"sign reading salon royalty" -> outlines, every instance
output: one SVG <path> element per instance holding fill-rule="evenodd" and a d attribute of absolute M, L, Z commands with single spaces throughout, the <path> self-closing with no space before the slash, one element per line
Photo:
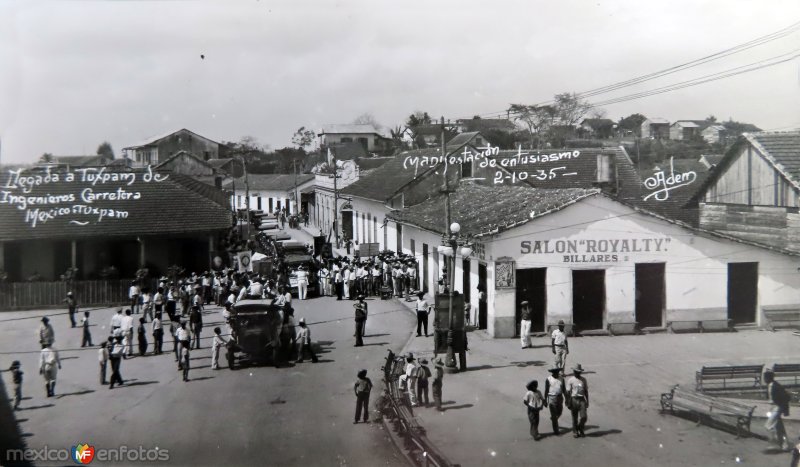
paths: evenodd
<path fill-rule="evenodd" d="M 624 262 L 629 260 L 628 253 L 660 253 L 667 252 L 670 238 L 635 238 L 633 239 L 593 239 L 549 240 L 521 241 L 520 246 L 520 253 L 525 254 L 541 255 L 550 254 L 560 254 L 564 263 L 597 263 Z"/>
<path fill-rule="evenodd" d="M 157 183 L 165 181 L 169 176 L 155 173 L 149 165 L 146 170 L 139 172 L 110 172 L 105 167 L 95 168 L 78 168 L 66 171 L 56 171 L 48 167 L 41 171 L 33 172 L 26 169 L 10 169 L 5 183 L 0 184 L 0 204 L 7 204 L 17 208 L 28 225 L 33 228 L 57 218 L 66 218 L 70 224 L 83 226 L 106 219 L 127 219 L 130 212 L 124 208 L 125 204 L 135 202 L 142 198 L 142 193 L 135 188 L 135 183 Z"/>

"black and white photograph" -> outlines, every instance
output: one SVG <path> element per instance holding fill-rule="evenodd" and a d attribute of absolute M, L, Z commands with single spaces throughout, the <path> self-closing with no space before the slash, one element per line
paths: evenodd
<path fill-rule="evenodd" d="M 31 0 L 0 0 L 0 466 L 237 466 L 462 467 L 547 465 L 800 467 L 800 4 L 797 0 L 529 1 Z"/>

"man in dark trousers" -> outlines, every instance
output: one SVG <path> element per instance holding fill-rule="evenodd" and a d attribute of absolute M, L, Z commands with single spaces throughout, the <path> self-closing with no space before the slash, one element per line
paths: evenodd
<path fill-rule="evenodd" d="M 417 295 L 418 299 L 416 303 L 417 323 L 417 336 L 421 336 L 421 332 L 424 328 L 425 337 L 428 337 L 428 318 L 430 311 L 431 306 L 428 303 L 424 298 L 424 292 L 419 292 Z"/>
<path fill-rule="evenodd" d="M 361 418 L 363 410 L 363 422 L 368 423 L 369 398 L 372 387 L 372 382 L 367 376 L 367 369 L 362 369 L 357 374 L 358 378 L 354 386 L 354 390 L 356 397 L 356 407 L 354 424 L 357 424 Z"/>
<path fill-rule="evenodd" d="M 363 346 L 363 338 L 365 322 L 367 318 L 367 305 L 365 301 L 363 296 L 359 296 L 358 302 L 354 305 L 355 309 L 355 324 L 356 340 L 355 347 Z"/>
<path fill-rule="evenodd" d="M 561 368 L 555 367 L 549 369 L 551 375 L 547 377 L 545 384 L 545 389 L 544 394 L 550 413 L 553 430 L 555 435 L 560 435 L 558 420 L 562 414 L 564 402 L 563 392 L 564 390 L 564 382 L 561 376 Z"/>
<path fill-rule="evenodd" d="M 778 445 L 782 450 L 787 451 L 791 449 L 783 421 L 782 416 L 789 416 L 789 404 L 791 397 L 782 385 L 774 380 L 774 373 L 770 368 L 764 372 L 764 380 L 767 385 L 767 392 L 772 404 L 764 427 L 774 435 L 772 441 Z"/>
<path fill-rule="evenodd" d="M 77 302 L 72 291 L 67 293 L 67 297 L 62 301 L 67 303 L 68 309 L 69 318 L 71 323 L 71 327 L 75 329 L 76 325 L 75 314 L 77 310 Z"/>
<path fill-rule="evenodd" d="M 589 397 L 588 384 L 585 377 L 582 376 L 583 371 L 582 364 L 577 364 L 573 369 L 573 376 L 567 380 L 565 391 L 568 406 L 572 414 L 573 434 L 575 438 L 581 437 L 585 437 L 584 429 L 587 419 L 587 410 L 589 406 Z"/>

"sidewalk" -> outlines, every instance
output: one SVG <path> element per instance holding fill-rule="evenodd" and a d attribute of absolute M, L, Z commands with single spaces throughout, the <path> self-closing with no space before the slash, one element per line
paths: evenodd
<path fill-rule="evenodd" d="M 533 458 L 539 465 L 565 465 L 568 452 L 570 464 L 585 462 L 602 465 L 706 465 L 743 462 L 752 465 L 787 465 L 790 454 L 770 452 L 768 442 L 754 438 L 736 439 L 735 435 L 671 415 L 660 415 L 660 395 L 676 384 L 694 389 L 694 373 L 704 365 L 796 363 L 799 340 L 790 332 L 770 332 L 753 330 L 735 333 L 689 334 L 657 334 L 633 336 L 571 338 L 567 367 L 582 363 L 590 390 L 590 409 L 585 438 L 574 439 L 571 432 L 571 414 L 566 409 L 560 420 L 561 431 L 570 430 L 558 437 L 553 436 L 548 411 L 542 411 L 539 428 L 545 438 L 536 442 L 529 436 L 526 409 L 522 403 L 526 382 L 537 378 L 541 391 L 553 361 L 549 338 L 534 338 L 532 349 L 521 349 L 519 339 L 492 339 L 483 330 L 469 333 L 468 370 L 460 373 L 445 374 L 443 388 L 444 412 L 419 406 L 414 413 L 432 441 L 455 463 L 466 465 L 529 465 Z M 433 338 L 414 337 L 402 352 L 413 352 L 416 358 L 433 359 Z M 751 428 L 754 433 L 767 435 L 763 426 L 768 405 L 767 401 L 741 400 L 749 405 L 756 405 Z M 786 423 L 791 441 L 800 434 L 800 409 L 794 408 Z M 401 300 L 413 313 L 413 304 Z"/>

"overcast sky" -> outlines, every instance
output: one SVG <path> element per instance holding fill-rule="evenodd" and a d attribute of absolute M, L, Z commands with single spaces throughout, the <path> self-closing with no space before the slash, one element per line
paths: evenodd
<path fill-rule="evenodd" d="M 287 145 L 298 126 L 317 128 L 325 123 L 347 123 L 368 111 L 385 127 L 399 125 L 409 113 L 419 109 L 452 120 L 503 110 L 511 103 L 538 103 L 564 91 L 584 91 L 696 59 L 786 27 L 800 20 L 800 0 L 646 1 L 408 1 L 273 1 L 221 2 L 179 1 L 0 1 L 0 163 L 32 162 L 45 152 L 61 155 L 93 154 L 101 141 L 109 140 L 116 152 L 151 136 L 186 127 L 216 141 L 237 141 L 248 134 L 275 148 Z M 709 115 L 754 123 L 767 130 L 800 127 L 800 58 L 782 65 L 678 91 L 604 107 L 613 120 L 634 112 L 670 119 L 702 119 Z M 722 60 L 593 99 L 597 100 L 662 86 L 776 56 L 800 48 L 800 33 L 796 33 Z"/>

